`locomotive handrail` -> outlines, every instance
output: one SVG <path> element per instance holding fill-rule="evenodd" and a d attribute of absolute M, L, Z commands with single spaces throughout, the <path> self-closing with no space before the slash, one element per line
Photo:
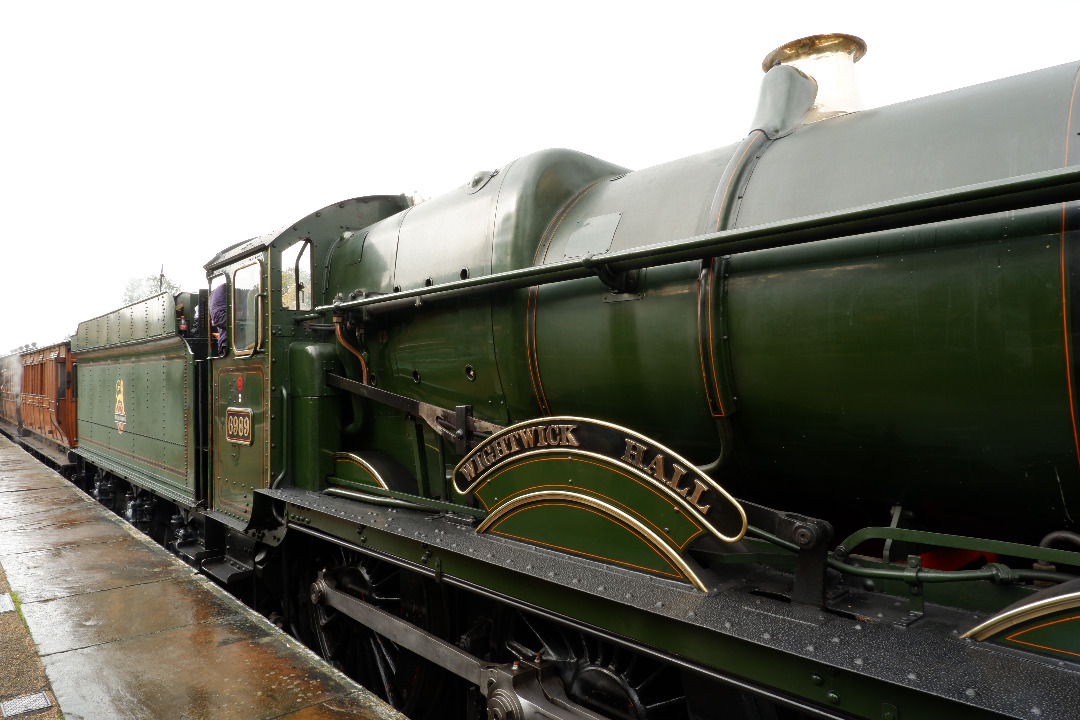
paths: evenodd
<path fill-rule="evenodd" d="M 456 281 L 315 307 L 316 312 L 367 308 L 387 311 L 422 307 L 426 301 L 456 299 L 594 276 L 604 269 L 615 273 L 725 255 L 951 220 L 1080 199 L 1080 165 L 971 185 L 778 222 L 706 234 L 669 242 L 643 246 L 621 251 L 586 256 Z"/>
<path fill-rule="evenodd" d="M 891 539 L 949 548 L 996 553 L 1044 562 L 1080 566 L 1080 553 L 1053 548 L 1033 546 L 1003 541 L 958 536 L 904 528 L 886 527 L 872 527 L 857 531 L 844 540 L 840 546 L 848 553 L 865 541 Z"/>
<path fill-rule="evenodd" d="M 843 573 L 866 578 L 894 580 L 910 583 L 943 583 L 987 580 L 998 583 L 1037 581 L 1060 583 L 1077 579 L 1077 576 L 1056 571 L 1017 569 L 998 563 L 989 563 L 981 568 L 973 570 L 940 570 L 883 563 L 875 568 L 849 563 L 845 546 L 841 544 L 833 552 L 827 562 L 828 567 Z M 747 535 L 758 538 L 793 552 L 799 552 L 797 546 L 751 525 L 747 530 Z M 987 545 L 1007 546 L 1032 549 L 1027 546 L 997 541 L 985 541 Z M 924 535 L 940 539 L 957 537 L 925 532 Z M 905 530 L 897 528 L 874 528 L 870 530 Z"/>

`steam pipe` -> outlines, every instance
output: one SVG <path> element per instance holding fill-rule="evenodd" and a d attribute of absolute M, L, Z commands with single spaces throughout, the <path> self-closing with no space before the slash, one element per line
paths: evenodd
<path fill-rule="evenodd" d="M 362 384 L 368 385 L 368 369 L 366 361 L 361 354 L 356 348 L 346 341 L 343 335 L 341 325 L 343 319 L 339 316 L 334 317 L 335 335 L 338 341 L 358 359 L 361 365 L 362 371 Z"/>

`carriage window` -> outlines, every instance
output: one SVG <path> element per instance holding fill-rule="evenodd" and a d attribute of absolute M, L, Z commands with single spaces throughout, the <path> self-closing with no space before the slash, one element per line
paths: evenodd
<path fill-rule="evenodd" d="M 297 242 L 282 251 L 281 280 L 281 309 L 300 310 L 310 310 L 312 306 L 312 299 L 311 278 L 312 274 L 311 259 L 311 245 L 310 240 L 306 239 Z"/>
<path fill-rule="evenodd" d="M 261 278 L 261 264 L 257 262 L 238 269 L 233 276 L 232 316 L 233 320 L 232 342 L 234 351 L 239 355 L 250 355 L 260 347 L 262 341 L 260 308 Z"/>

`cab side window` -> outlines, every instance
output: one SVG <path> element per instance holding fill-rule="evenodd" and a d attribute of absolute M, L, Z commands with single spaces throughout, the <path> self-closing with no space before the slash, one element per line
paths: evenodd
<path fill-rule="evenodd" d="M 232 315 L 233 319 L 232 330 L 234 351 L 238 355 L 250 355 L 258 349 L 262 342 L 261 323 L 261 304 L 260 297 L 262 290 L 261 282 L 262 278 L 261 263 L 256 262 L 237 269 L 233 276 Z"/>
<path fill-rule="evenodd" d="M 312 310 L 312 305 L 311 279 L 312 275 L 312 257 L 310 240 L 304 239 L 293 244 L 282 251 L 281 272 L 281 308 L 292 310 Z"/>

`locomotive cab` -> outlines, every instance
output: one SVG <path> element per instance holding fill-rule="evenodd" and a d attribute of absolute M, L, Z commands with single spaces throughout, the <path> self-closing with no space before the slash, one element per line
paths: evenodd
<path fill-rule="evenodd" d="M 255 490 L 296 483 L 318 489 L 330 467 L 315 445 L 303 441 L 304 434 L 327 432 L 327 425 L 340 427 L 341 404 L 324 385 L 325 370 L 338 368 L 335 348 L 325 341 L 333 326 L 318 322 L 321 316 L 311 312 L 317 298 L 324 299 L 326 264 L 336 247 L 355 231 L 406 205 L 404 197 L 360 198 L 331 205 L 284 229 L 228 248 L 205 265 L 210 286 L 209 319 L 215 336 L 216 352 L 210 352 L 210 469 L 212 507 L 221 521 L 241 531 L 251 519 Z"/>

